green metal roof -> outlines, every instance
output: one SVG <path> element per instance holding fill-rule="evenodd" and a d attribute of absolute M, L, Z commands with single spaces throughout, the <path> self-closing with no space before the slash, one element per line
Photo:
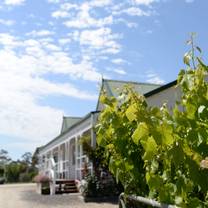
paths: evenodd
<path fill-rule="evenodd" d="M 108 96 L 111 96 L 118 97 L 119 94 L 125 85 L 129 85 L 133 87 L 137 92 L 144 95 L 145 94 L 152 91 L 153 90 L 158 88 L 162 85 L 155 84 L 143 83 L 131 82 L 125 81 L 111 80 L 103 79 L 102 82 L 101 90 L 100 91 L 100 95 L 102 90 L 105 90 Z M 98 113 L 100 109 L 99 108 L 100 103 L 99 102 L 100 99 L 98 99 L 97 107 L 97 111 L 91 112 L 84 117 L 83 118 L 79 117 L 68 117 L 64 116 L 63 119 L 61 131 L 59 135 L 55 138 L 49 142 L 45 145 L 40 148 L 39 149 L 39 150 L 43 150 L 46 147 L 52 143 L 57 140 L 79 124 L 90 116 L 94 113 Z"/>
<path fill-rule="evenodd" d="M 81 117 L 65 117 L 64 115 L 63 119 L 61 131 L 61 133 L 65 132 L 67 130 L 76 123 L 82 119 Z"/>
<path fill-rule="evenodd" d="M 125 85 L 127 85 L 132 86 L 134 90 L 140 94 L 144 95 L 145 94 L 151 91 L 160 87 L 162 85 L 147 83 L 141 83 L 137 82 L 125 81 L 113 80 L 103 79 L 100 93 L 104 90 L 107 94 L 109 96 L 118 97 L 120 92 L 121 92 Z M 97 108 L 97 110 L 100 110 L 100 104 L 99 100 L 101 99 L 98 99 Z"/>
<path fill-rule="evenodd" d="M 75 118 L 80 119 L 75 122 L 74 123 L 73 125 L 69 126 L 66 130 L 62 132 L 56 137 L 52 140 L 50 141 L 45 145 L 40 147 L 39 150 L 40 151 L 44 150 L 44 148 L 45 148 L 54 142 L 59 139 L 68 132 L 70 131 L 84 121 L 89 118 L 90 118 L 90 116 L 94 114 L 99 113 L 99 111 L 93 111 L 89 113 L 85 116 L 81 118 L 79 117 L 62 117 L 65 118 L 73 118 L 77 119 Z M 64 120 L 63 118 L 63 122 L 64 124 Z M 62 127 L 63 129 L 63 124 Z"/>
<path fill-rule="evenodd" d="M 121 91 L 125 85 L 128 85 L 133 87 L 135 91 L 141 94 L 144 94 L 150 91 L 151 91 L 156 88 L 160 87 L 161 85 L 156 84 L 144 83 L 131 82 L 125 81 L 109 80 L 105 80 L 104 78 L 103 82 L 103 86 L 109 96 L 112 96 L 117 97 L 120 90 Z"/>

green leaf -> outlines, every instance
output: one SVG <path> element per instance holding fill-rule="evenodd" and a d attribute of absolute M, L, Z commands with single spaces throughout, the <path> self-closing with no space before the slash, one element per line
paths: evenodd
<path fill-rule="evenodd" d="M 162 142 L 164 143 L 162 144 L 169 145 L 173 144 L 174 140 L 173 135 L 173 130 L 170 124 L 164 123 L 163 124 L 161 127 L 162 128 L 163 140 Z"/>
<path fill-rule="evenodd" d="M 196 48 L 201 54 L 202 52 L 202 51 L 200 47 L 196 46 Z"/>
<path fill-rule="evenodd" d="M 208 66 L 205 65 L 201 59 L 197 57 L 197 59 L 199 63 L 203 68 L 204 69 L 206 70 L 204 71 L 208 71 Z"/>
<path fill-rule="evenodd" d="M 185 157 L 183 150 L 180 145 L 176 145 L 178 146 L 174 146 L 168 153 L 168 154 L 169 159 L 171 159 L 177 168 L 180 164 L 181 165 L 182 162 L 184 162 L 184 155 Z"/>
<path fill-rule="evenodd" d="M 145 144 L 145 141 L 143 144 L 144 150 L 145 148 L 145 153 L 143 157 L 144 160 L 152 160 L 154 155 L 157 153 L 157 145 L 153 137 L 152 136 L 148 138 Z"/>
<path fill-rule="evenodd" d="M 159 188 L 163 185 L 163 181 L 160 176 L 156 175 L 147 174 L 146 177 L 147 180 L 148 178 L 147 182 L 151 189 L 151 190 L 153 189 L 157 189 L 155 190 L 161 189 Z"/>
<path fill-rule="evenodd" d="M 132 138 L 135 144 L 139 144 L 138 143 L 140 139 L 149 135 L 149 130 L 146 123 L 142 122 L 137 126 L 137 128 L 134 132 L 132 136 Z"/>
<path fill-rule="evenodd" d="M 128 120 L 132 122 L 132 121 L 136 120 L 137 116 L 136 117 L 137 108 L 136 110 L 136 105 L 130 105 L 126 111 L 126 115 L 128 119 Z"/>
<path fill-rule="evenodd" d="M 195 115 L 197 108 L 195 105 L 189 102 L 189 103 L 186 104 L 187 116 L 189 119 L 195 119 Z"/>
<path fill-rule="evenodd" d="M 186 43 L 187 45 L 191 45 L 192 44 L 192 40 L 187 40 Z"/>
<path fill-rule="evenodd" d="M 191 208 L 205 208 L 205 206 L 198 198 L 194 197 L 195 198 L 191 198 L 188 204 L 188 207 Z"/>
<path fill-rule="evenodd" d="M 185 53 L 184 58 L 183 57 L 184 64 L 188 65 L 189 66 L 190 66 L 190 62 L 191 58 L 190 53 Z"/>

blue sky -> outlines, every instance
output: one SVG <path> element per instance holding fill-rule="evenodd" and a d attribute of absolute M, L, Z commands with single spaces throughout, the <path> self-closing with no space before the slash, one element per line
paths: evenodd
<path fill-rule="evenodd" d="M 91 0 L 87 1 L 75 0 L 0 0 L 0 122 L 0 147 L 8 150 L 11 157 L 17 160 L 25 151 L 34 151 L 35 147 L 42 145 L 56 136 L 59 132 L 63 115 L 82 116 L 95 109 L 98 95 L 101 77 L 114 79 L 165 84 L 175 79 L 180 69 L 184 67 L 182 60 L 184 54 L 188 49 L 185 43 L 189 36 L 190 32 L 197 32 L 196 42 L 206 54 L 208 50 L 208 33 L 207 26 L 208 12 L 208 0 L 202 0 Z"/>

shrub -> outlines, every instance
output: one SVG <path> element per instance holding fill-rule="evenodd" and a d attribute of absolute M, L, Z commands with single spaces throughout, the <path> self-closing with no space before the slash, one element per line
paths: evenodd
<path fill-rule="evenodd" d="M 170 111 L 165 104 L 161 108 L 148 106 L 144 97 L 137 94 L 134 90 L 129 87 L 125 88 L 118 99 L 102 95 L 101 99 L 106 107 L 100 115 L 98 129 L 97 141 L 100 146 L 104 147 L 109 157 L 109 168 L 118 180 L 122 182 L 126 194 L 135 194 L 157 199 L 161 202 L 169 204 L 175 204 L 180 207 L 189 207 L 191 208 L 208 206 L 208 116 L 208 84 L 207 80 L 208 68 L 199 57 L 194 57 L 194 48 L 200 51 L 199 47 L 195 47 L 191 40 L 192 50 L 184 56 L 184 61 L 188 66 L 188 70 L 183 70 L 179 73 L 177 89 L 180 89 L 181 95 L 180 99 L 175 103 L 175 107 Z"/>
<path fill-rule="evenodd" d="M 21 173 L 19 176 L 19 182 L 31 182 L 32 180 L 31 175 L 28 173 Z"/>
<path fill-rule="evenodd" d="M 119 195 L 120 191 L 120 187 L 116 184 L 114 179 L 111 176 L 107 178 L 98 177 L 97 175 L 93 174 L 94 175 L 89 174 L 85 177 L 85 181 L 84 185 L 82 182 L 82 193 L 84 197 L 100 197 L 115 196 Z"/>
<path fill-rule="evenodd" d="M 19 181 L 20 171 L 20 164 L 19 164 L 16 162 L 12 162 L 6 166 L 5 175 L 7 182 L 17 182 Z"/>

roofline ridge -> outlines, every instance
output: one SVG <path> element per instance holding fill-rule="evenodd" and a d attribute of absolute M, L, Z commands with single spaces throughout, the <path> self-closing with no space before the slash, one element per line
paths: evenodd
<path fill-rule="evenodd" d="M 111 79 L 103 79 L 103 81 L 107 81 L 118 82 L 128 83 L 137 84 L 152 85 L 157 86 L 163 86 L 161 84 L 157 84 L 145 82 L 130 81 L 124 80 L 119 80 L 115 79 L 117 80 Z"/>
<path fill-rule="evenodd" d="M 152 90 L 144 94 L 144 98 L 145 96 L 146 98 L 158 93 L 162 91 L 175 85 L 177 85 L 177 80 L 174 80 L 166 84 Z"/>
<path fill-rule="evenodd" d="M 72 116 L 63 116 L 63 118 L 82 118 L 84 117 Z"/>

